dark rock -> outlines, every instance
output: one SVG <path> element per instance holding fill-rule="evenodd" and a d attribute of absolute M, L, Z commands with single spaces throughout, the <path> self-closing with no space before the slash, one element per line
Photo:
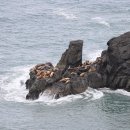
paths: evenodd
<path fill-rule="evenodd" d="M 63 53 L 61 58 L 58 64 L 57 63 L 57 67 L 68 68 L 69 66 L 72 67 L 76 67 L 82 64 L 82 53 L 83 41 L 82 40 L 79 40 L 75 41 L 71 41 L 68 49 Z"/>
<path fill-rule="evenodd" d="M 74 94 L 78 94 L 83 92 L 86 91 L 87 87 L 88 89 L 88 81 L 86 77 L 78 77 L 76 76 L 72 78 L 71 81 L 71 93 Z"/>
<path fill-rule="evenodd" d="M 29 79 L 25 82 L 26 86 L 26 89 L 30 89 L 32 85 L 34 82 L 33 80 Z"/>
<path fill-rule="evenodd" d="M 28 95 L 27 93 L 26 99 L 33 99 L 33 100 L 38 98 L 40 93 L 46 89 L 47 83 L 45 79 L 36 79 L 34 83 L 32 85 L 30 89 Z"/>
<path fill-rule="evenodd" d="M 29 79 L 25 82 L 26 86 L 26 89 L 30 89 L 31 88 L 33 83 L 35 82 L 36 78 L 36 73 L 34 71 L 30 71 L 29 76 L 30 74 L 30 79 Z"/>
<path fill-rule="evenodd" d="M 45 93 L 49 94 L 48 95 L 52 96 L 56 99 L 58 99 L 58 98 L 66 96 L 71 94 L 71 88 L 70 84 L 66 84 L 62 82 L 58 82 L 54 83 L 51 87 L 48 87 L 45 91 Z"/>
<path fill-rule="evenodd" d="M 59 62 L 55 68 L 50 62 L 49 62 L 45 64 L 39 64 L 30 70 L 30 77 L 31 78 L 26 81 L 26 88 L 29 89 L 29 93 L 27 94 L 26 99 L 31 99 L 33 100 L 38 98 L 40 93 L 44 92 L 54 97 L 55 99 L 72 94 L 78 94 L 83 92 L 87 90 L 88 86 L 89 86 L 96 89 L 98 88 L 107 87 L 113 89 L 124 89 L 128 91 L 130 91 L 130 32 L 129 32 L 117 37 L 110 39 L 107 44 L 108 45 L 108 49 L 102 52 L 101 57 L 99 57 L 93 62 L 87 61 L 82 64 L 82 50 L 83 42 L 82 40 L 72 41 L 70 43 L 69 47 L 63 54 Z"/>
<path fill-rule="evenodd" d="M 59 81 L 55 83 L 50 87 L 49 87 L 45 90 L 45 94 L 46 92 L 47 94 L 52 96 L 56 99 L 58 99 L 58 98 L 73 94 L 78 94 L 84 92 L 88 87 L 88 83 L 86 78 L 81 78 L 83 77 L 74 76 L 76 77 L 71 78 L 68 81 L 64 82 Z"/>
<path fill-rule="evenodd" d="M 103 80 L 101 74 L 100 74 L 96 72 L 92 72 L 88 73 L 88 74 L 87 78 L 89 87 L 96 88 L 100 88 L 104 87 Z"/>
<path fill-rule="evenodd" d="M 97 66 L 99 66 L 97 70 L 102 76 L 103 78 L 103 82 L 104 82 L 106 87 L 108 87 L 112 89 L 123 89 L 130 90 L 129 80 L 130 78 L 130 32 L 128 32 L 118 37 L 112 38 L 112 39 L 108 41 L 107 46 L 108 44 L 108 48 L 107 50 L 102 52 L 102 57 L 101 55 L 102 62 Z"/>

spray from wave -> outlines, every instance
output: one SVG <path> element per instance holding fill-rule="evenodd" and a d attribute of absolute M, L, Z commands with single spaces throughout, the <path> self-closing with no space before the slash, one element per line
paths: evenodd
<path fill-rule="evenodd" d="M 30 67 L 32 66 L 27 66 L 29 67 L 16 67 L 10 70 L 8 74 L 0 76 L 0 85 L 1 83 L 0 90 L 0 100 L 12 101 L 16 102 L 31 103 L 41 102 L 46 104 L 49 105 L 59 104 L 67 102 L 72 102 L 78 99 L 93 100 L 95 100 L 101 98 L 103 96 L 103 92 L 97 90 L 91 89 L 93 88 L 88 88 L 88 90 L 83 93 L 75 95 L 69 95 L 56 100 L 57 99 L 55 99 L 44 92 L 42 95 L 40 95 L 39 99 L 38 99 L 34 101 L 27 101 L 25 97 L 28 92 L 26 89 L 25 84 L 26 79 L 30 78 L 29 77 L 28 75 Z"/>
<path fill-rule="evenodd" d="M 0 85 L 1 83 L 0 90 L 0 94 L 1 92 L 0 100 L 1 98 L 7 101 L 16 101 L 21 102 L 25 100 L 25 96 L 27 93 L 27 89 L 26 91 L 25 86 L 24 84 L 26 80 L 28 77 L 29 67 L 25 68 L 27 67 L 17 67 L 13 68 L 11 71 L 10 69 L 6 75 L 1 75 L 0 78 Z"/>

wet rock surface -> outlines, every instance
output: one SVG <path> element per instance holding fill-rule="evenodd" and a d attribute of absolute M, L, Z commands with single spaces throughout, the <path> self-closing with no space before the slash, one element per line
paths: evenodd
<path fill-rule="evenodd" d="M 108 45 L 108 49 L 102 52 L 102 53 L 101 57 L 98 57 L 95 62 L 86 61 L 82 64 L 82 52 L 83 42 L 82 40 L 72 41 L 71 41 L 68 49 L 63 53 L 61 58 L 57 65 L 54 67 L 51 63 L 39 64 L 30 70 L 30 77 L 26 82 L 26 87 L 29 91 L 30 92 L 26 95 L 26 99 L 31 99 L 33 100 L 38 98 L 40 94 L 44 92 L 45 93 L 54 97 L 55 99 L 72 94 L 78 94 L 83 92 L 87 90 L 88 86 L 96 89 L 106 87 L 113 89 L 124 89 L 128 91 L 130 91 L 130 32 L 129 32 L 117 37 L 110 39 L 107 44 Z"/>

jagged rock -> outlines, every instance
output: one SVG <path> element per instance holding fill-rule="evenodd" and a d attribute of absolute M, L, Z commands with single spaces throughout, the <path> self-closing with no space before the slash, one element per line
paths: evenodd
<path fill-rule="evenodd" d="M 47 83 L 45 79 L 36 79 L 34 83 L 32 85 L 30 89 L 28 95 L 27 93 L 26 99 L 33 99 L 33 100 L 38 98 L 40 93 L 46 89 Z"/>
<path fill-rule="evenodd" d="M 61 58 L 58 64 L 57 63 L 57 67 L 68 68 L 69 66 L 72 67 L 76 67 L 82 64 L 82 53 L 83 41 L 82 40 L 79 40 L 75 41 L 71 41 L 68 49 L 63 53 Z"/>
<path fill-rule="evenodd" d="M 84 92 L 87 88 L 88 86 L 87 81 L 84 77 L 85 75 L 86 74 L 82 72 L 86 72 L 90 69 L 86 69 L 85 66 L 81 66 L 82 64 L 82 50 L 83 42 L 82 40 L 79 40 L 75 41 L 71 41 L 69 47 L 66 51 L 62 56 L 61 60 L 59 62 L 55 68 L 51 63 L 41 64 L 39 64 L 34 67 L 30 70 L 30 80 L 29 78 L 26 82 L 26 88 L 29 89 L 29 93 L 27 94 L 26 99 L 31 99 L 33 100 L 38 98 L 40 93 L 46 92 L 47 93 L 53 96 L 57 99 L 58 98 L 71 94 L 76 94 Z"/>
<path fill-rule="evenodd" d="M 101 58 L 102 60 L 100 64 L 97 66 L 99 66 L 97 70 L 102 76 L 103 78 L 103 82 L 104 82 L 106 87 L 108 87 L 112 89 L 124 89 L 128 91 L 130 91 L 130 32 L 128 32 L 118 37 L 112 38 L 112 39 L 108 41 L 107 46 L 108 44 L 108 48 L 107 50 L 102 52 Z"/>

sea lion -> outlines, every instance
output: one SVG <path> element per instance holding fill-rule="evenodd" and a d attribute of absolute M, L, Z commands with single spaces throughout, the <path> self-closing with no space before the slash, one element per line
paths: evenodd
<path fill-rule="evenodd" d="M 41 75 L 42 72 L 41 71 L 37 71 L 37 76 Z"/>
<path fill-rule="evenodd" d="M 88 70 L 92 67 L 90 65 L 86 65 L 85 68 L 86 69 Z"/>
<path fill-rule="evenodd" d="M 66 84 L 70 83 L 70 80 L 68 80 L 64 83 Z"/>
<path fill-rule="evenodd" d="M 84 77 L 85 73 L 82 73 L 81 72 L 80 77 Z"/>
<path fill-rule="evenodd" d="M 41 75 L 42 79 L 43 78 L 45 77 L 45 73 L 42 72 Z"/>
<path fill-rule="evenodd" d="M 53 77 L 54 76 L 54 72 L 51 72 L 50 75 L 50 77 Z"/>
<path fill-rule="evenodd" d="M 88 72 L 92 72 L 96 71 L 96 68 L 91 66 L 91 67 Z"/>
<path fill-rule="evenodd" d="M 44 65 L 47 65 L 51 67 L 53 67 L 52 63 L 51 62 L 48 62 Z"/>
<path fill-rule="evenodd" d="M 45 64 L 41 63 L 43 64 L 37 64 L 35 67 L 37 68 L 41 66 L 45 66 Z"/>
<path fill-rule="evenodd" d="M 52 72 L 48 71 L 46 73 L 47 75 L 51 75 L 49 74 Z"/>
<path fill-rule="evenodd" d="M 71 75 L 77 75 L 77 73 L 75 72 L 71 72 Z"/>
<path fill-rule="evenodd" d="M 59 81 L 62 82 L 67 82 L 65 81 L 70 80 L 70 78 L 63 78 Z"/>
<path fill-rule="evenodd" d="M 41 74 L 40 76 L 37 76 L 37 79 L 41 79 L 42 78 Z"/>
<path fill-rule="evenodd" d="M 91 63 L 89 61 L 85 61 L 83 64 L 83 66 L 89 65 Z"/>

